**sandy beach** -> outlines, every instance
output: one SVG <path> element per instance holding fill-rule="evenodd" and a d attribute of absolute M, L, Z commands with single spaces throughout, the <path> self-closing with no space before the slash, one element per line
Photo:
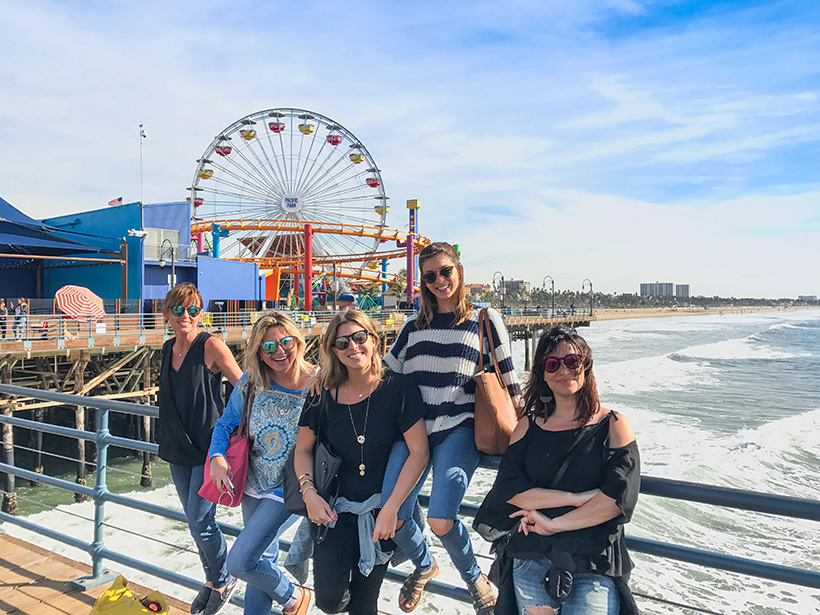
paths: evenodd
<path fill-rule="evenodd" d="M 628 309 L 596 308 L 595 315 L 597 320 L 609 320 L 656 317 L 694 316 L 721 314 L 742 314 L 760 312 L 768 312 L 791 311 L 811 309 L 820 309 L 813 306 L 787 307 L 752 306 L 735 306 L 731 307 L 700 308 L 696 307 L 678 308 L 640 308 Z"/>

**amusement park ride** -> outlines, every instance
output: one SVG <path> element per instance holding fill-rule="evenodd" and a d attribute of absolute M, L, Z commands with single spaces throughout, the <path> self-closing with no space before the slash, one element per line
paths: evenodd
<path fill-rule="evenodd" d="M 256 112 L 232 123 L 216 136 L 198 161 L 188 199 L 192 204 L 192 239 L 201 253 L 209 241 L 214 257 L 257 263 L 266 277 L 267 299 L 279 300 L 282 294 L 299 290 L 305 309 L 311 309 L 314 292 L 348 289 L 359 290 L 374 283 L 381 284 L 382 295 L 390 287 L 404 289 L 410 303 L 415 286 L 414 255 L 430 241 L 416 232 L 418 201 L 408 201 L 409 223 L 406 231 L 388 228 L 386 221 L 390 209 L 380 170 L 364 145 L 345 126 L 317 113 L 299 109 L 281 108 Z M 388 262 L 405 258 L 406 277 L 388 271 Z"/>

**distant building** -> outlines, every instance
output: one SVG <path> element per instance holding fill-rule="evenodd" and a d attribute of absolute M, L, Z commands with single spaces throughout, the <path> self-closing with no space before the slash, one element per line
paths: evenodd
<path fill-rule="evenodd" d="M 485 292 L 490 291 L 491 287 L 486 284 L 465 284 L 465 289 L 468 297 L 474 297 L 481 296 Z"/>
<path fill-rule="evenodd" d="M 674 291 L 674 283 L 670 282 L 657 282 L 653 283 L 640 283 L 640 296 L 657 297 L 673 297 Z"/>
<path fill-rule="evenodd" d="M 689 284 L 677 284 L 675 287 L 675 294 L 676 298 L 682 299 L 688 299 L 690 296 L 690 291 Z"/>
<path fill-rule="evenodd" d="M 803 301 L 812 302 L 817 301 L 817 295 L 799 295 L 798 297 L 798 301 Z"/>
<path fill-rule="evenodd" d="M 508 294 L 516 293 L 524 295 L 529 295 L 530 291 L 530 282 L 522 280 L 509 279 L 504 281 L 504 287 L 507 295 Z"/>

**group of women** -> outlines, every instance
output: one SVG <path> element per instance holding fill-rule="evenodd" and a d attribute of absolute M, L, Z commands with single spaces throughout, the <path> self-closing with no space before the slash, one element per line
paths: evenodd
<path fill-rule="evenodd" d="M 490 327 L 502 380 L 519 410 L 519 421 L 492 488 L 476 516 L 474 528 L 496 548 L 498 594 L 477 563 L 470 536 L 457 512 L 481 457 L 474 436 L 475 377 L 482 353 L 492 366 L 479 334 L 479 313 L 466 298 L 462 264 L 452 245 L 438 241 L 420 251 L 421 310 L 406 321 L 391 349 L 381 358 L 376 330 L 368 315 L 352 308 L 336 313 L 321 339 L 319 367 L 305 362 L 305 339 L 286 314 L 273 312 L 256 321 L 245 351 L 242 372 L 224 342 L 198 329 L 203 300 L 192 284 L 181 284 L 168 293 L 163 311 L 176 335 L 165 344 L 160 385 L 160 454 L 168 463 L 205 571 L 205 583 L 191 605 L 191 612 L 213 615 L 229 600 L 238 579 L 246 581 L 245 614 L 266 615 L 275 601 L 286 615 L 305 615 L 314 594 L 316 607 L 327 613 L 376 614 L 379 594 L 390 558 L 401 551 L 414 566 L 398 593 L 399 610 L 408 613 L 419 607 L 426 585 L 440 570 L 422 530 L 417 498 L 429 472 L 433 473 L 426 521 L 469 591 L 476 615 L 626 613 L 634 606 L 626 582 L 632 566 L 621 532 L 637 501 L 640 457 L 627 419 L 599 405 L 588 344 L 571 329 L 556 326 L 541 337 L 522 396 L 514 372 L 508 335 L 500 315 L 490 308 Z M 235 498 L 233 472 L 224 453 L 245 409 L 253 443 L 241 502 L 244 528 L 229 551 L 215 519 L 215 505 L 196 494 L 207 476 L 222 491 Z M 307 514 L 292 544 L 286 564 L 313 559 L 313 591 L 293 584 L 278 565 L 279 536 L 299 518 L 286 510 L 282 485 L 290 453 Z M 341 460 L 331 494 L 320 494 L 314 481 L 314 452 L 320 443 Z M 222 375 L 235 387 L 223 412 L 219 388 Z"/>

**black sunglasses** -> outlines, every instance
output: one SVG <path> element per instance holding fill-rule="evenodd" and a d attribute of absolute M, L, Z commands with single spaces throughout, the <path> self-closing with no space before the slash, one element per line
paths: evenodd
<path fill-rule="evenodd" d="M 274 354 L 280 345 L 283 350 L 287 350 L 292 347 L 296 339 L 296 338 L 292 336 L 282 337 L 279 341 L 269 341 L 261 343 L 261 350 L 267 354 Z"/>
<path fill-rule="evenodd" d="M 429 272 L 422 274 L 421 278 L 425 283 L 430 284 L 434 284 L 439 274 L 444 278 L 450 278 L 452 275 L 455 266 L 443 266 L 435 272 Z"/>
<path fill-rule="evenodd" d="M 583 365 L 583 356 L 576 354 L 568 354 L 563 357 L 550 357 L 546 359 L 544 368 L 547 373 L 556 373 L 559 369 L 562 362 L 567 369 L 575 371 Z"/>
<path fill-rule="evenodd" d="M 199 315 L 202 310 L 203 309 L 197 306 L 192 305 L 187 308 L 187 312 L 190 317 L 194 318 Z M 186 309 L 183 305 L 179 305 L 172 308 L 171 311 L 174 316 L 181 316 Z"/>
<path fill-rule="evenodd" d="M 366 342 L 370 333 L 369 331 L 362 329 L 348 335 L 344 335 L 336 337 L 333 342 L 334 347 L 339 350 L 346 350 L 349 346 L 351 340 L 360 345 Z"/>

